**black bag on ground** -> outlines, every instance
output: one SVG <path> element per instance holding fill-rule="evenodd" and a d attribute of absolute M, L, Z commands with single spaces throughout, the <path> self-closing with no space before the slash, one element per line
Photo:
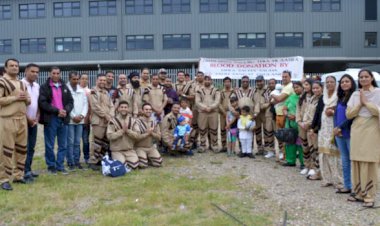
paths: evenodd
<path fill-rule="evenodd" d="M 287 143 L 288 144 L 295 144 L 297 140 L 298 136 L 298 133 L 296 129 L 292 128 L 281 128 L 283 129 L 279 129 L 274 132 L 275 137 L 279 140 L 278 141 Z"/>

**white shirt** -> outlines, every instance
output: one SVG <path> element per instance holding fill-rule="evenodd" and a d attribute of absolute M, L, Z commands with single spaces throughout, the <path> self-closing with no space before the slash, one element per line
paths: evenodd
<path fill-rule="evenodd" d="M 31 99 L 31 103 L 28 107 L 27 105 L 27 114 L 28 118 L 32 119 L 36 119 L 37 118 L 38 106 L 39 91 L 40 87 L 38 83 L 35 82 L 31 83 L 24 78 L 23 77 L 22 81 L 25 85 Z"/>
<path fill-rule="evenodd" d="M 72 88 L 70 84 L 71 83 L 67 83 L 67 86 L 70 91 L 74 101 L 72 110 L 70 113 L 70 124 L 76 124 L 76 123 L 73 122 L 72 118 L 82 115 L 84 118 L 87 114 L 88 110 L 88 101 L 87 96 L 85 90 L 78 85 L 77 86 L 75 92 Z M 82 119 L 80 123 L 77 124 L 83 124 L 84 124 L 84 119 Z"/>

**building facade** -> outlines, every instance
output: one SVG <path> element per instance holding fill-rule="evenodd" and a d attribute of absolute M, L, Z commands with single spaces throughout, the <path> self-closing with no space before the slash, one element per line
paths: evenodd
<path fill-rule="evenodd" d="M 36 62 L 42 65 L 66 65 L 96 67 L 100 65 L 116 66 L 157 65 L 163 66 L 174 65 L 189 67 L 195 67 L 200 57 L 222 58 L 269 57 L 300 56 L 305 57 L 305 71 L 320 72 L 329 71 L 344 67 L 351 63 L 380 63 L 380 50 L 379 43 L 380 23 L 379 19 L 380 5 L 379 0 L 194 0 L 20 0 L 16 1 L 0 0 L 0 62 L 9 57 L 15 57 L 23 63 Z"/>

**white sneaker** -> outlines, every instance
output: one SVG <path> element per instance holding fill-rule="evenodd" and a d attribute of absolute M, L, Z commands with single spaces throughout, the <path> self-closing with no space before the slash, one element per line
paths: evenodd
<path fill-rule="evenodd" d="M 279 159 L 282 160 L 284 159 L 284 155 L 281 151 L 279 154 Z"/>
<path fill-rule="evenodd" d="M 269 151 L 265 156 L 265 158 L 271 158 L 275 156 L 274 153 L 275 152 Z"/>
<path fill-rule="evenodd" d="M 312 176 L 316 174 L 315 170 L 313 169 L 311 169 L 308 173 L 309 176 Z"/>
<path fill-rule="evenodd" d="M 309 171 L 309 169 L 305 168 L 299 172 L 301 173 L 300 174 L 304 175 L 308 173 Z"/>

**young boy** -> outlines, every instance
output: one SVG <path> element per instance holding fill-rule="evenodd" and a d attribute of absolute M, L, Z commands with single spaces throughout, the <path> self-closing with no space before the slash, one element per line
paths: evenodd
<path fill-rule="evenodd" d="M 239 139 L 241 143 L 241 151 L 239 155 L 239 157 L 243 158 L 244 157 L 255 158 L 252 152 L 253 133 L 252 131 L 255 126 L 255 122 L 252 120 L 252 116 L 248 113 L 250 113 L 250 107 L 248 106 L 243 106 L 241 110 L 241 114 L 238 121 L 239 137 Z"/>
<path fill-rule="evenodd" d="M 173 133 L 174 133 L 174 140 L 172 149 L 175 150 L 179 140 L 181 141 L 180 146 L 181 149 L 183 149 L 184 145 L 187 143 L 189 134 L 190 134 L 191 129 L 189 125 L 190 124 L 187 124 L 185 117 L 181 115 L 177 120 L 178 124 L 175 129 Z"/>
<path fill-rule="evenodd" d="M 229 110 L 226 115 L 226 128 L 225 128 L 227 132 L 227 156 L 231 156 L 235 153 L 235 149 L 238 132 L 237 123 L 239 116 L 234 115 L 234 113 L 230 110 Z M 236 112 L 240 112 L 240 108 L 238 106 L 238 99 L 235 97 L 231 97 L 230 102 L 231 108 L 233 108 Z"/>
<path fill-rule="evenodd" d="M 192 112 L 188 106 L 188 100 L 186 99 L 182 98 L 180 102 L 180 114 L 185 117 L 186 121 L 189 125 L 191 125 L 191 121 L 193 117 L 193 113 Z"/>

